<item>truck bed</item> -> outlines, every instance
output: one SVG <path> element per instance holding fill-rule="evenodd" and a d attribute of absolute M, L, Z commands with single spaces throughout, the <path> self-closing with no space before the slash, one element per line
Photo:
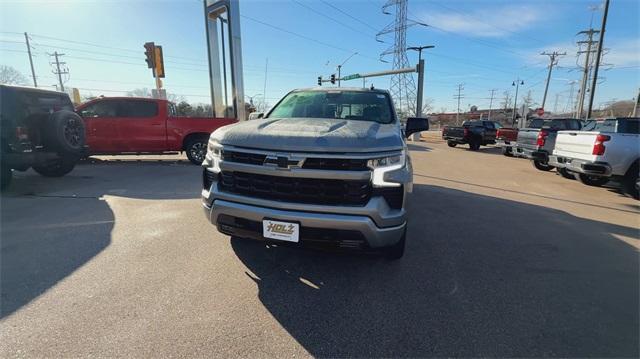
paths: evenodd
<path fill-rule="evenodd" d="M 455 139 L 462 140 L 464 137 L 464 127 L 448 127 L 448 126 L 443 129 L 443 138 L 446 139 Z"/>

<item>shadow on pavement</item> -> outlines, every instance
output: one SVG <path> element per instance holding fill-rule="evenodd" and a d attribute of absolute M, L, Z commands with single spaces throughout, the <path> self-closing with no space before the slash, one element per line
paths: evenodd
<path fill-rule="evenodd" d="M 67 176 L 59 178 L 44 178 L 31 171 L 23 173 L 18 172 L 12 185 L 0 198 L 1 211 L 0 252 L 0 318 L 10 315 L 42 294 L 75 271 L 111 244 L 111 232 L 115 224 L 115 216 L 104 196 L 114 196 L 141 199 L 175 199 L 198 198 L 200 189 L 200 168 L 196 166 L 185 167 L 184 171 L 177 171 L 171 166 L 135 166 L 131 165 L 113 166 L 86 165 L 79 166 Z"/>
<path fill-rule="evenodd" d="M 411 143 L 407 143 L 407 146 L 410 151 L 423 152 L 429 152 L 433 149 L 425 145 L 419 145 Z"/>
<path fill-rule="evenodd" d="M 620 236 L 638 239 L 638 229 L 578 218 L 562 211 L 435 186 L 415 185 L 407 251 L 402 261 L 390 262 L 378 257 L 329 254 L 284 247 L 266 246 L 262 243 L 233 238 L 231 242 L 233 250 L 250 271 L 247 275 L 258 285 L 260 301 L 279 323 L 313 356 L 324 357 L 356 356 L 361 357 L 495 356 L 568 356 L 637 357 L 639 350 L 638 294 L 639 290 L 638 253 L 633 247 L 620 240 Z M 440 204 L 445 202 L 456 211 L 443 212 Z"/>

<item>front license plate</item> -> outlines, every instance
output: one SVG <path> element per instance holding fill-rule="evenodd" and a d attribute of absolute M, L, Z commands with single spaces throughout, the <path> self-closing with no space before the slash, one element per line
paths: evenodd
<path fill-rule="evenodd" d="M 269 220 L 263 220 L 263 236 L 266 238 L 274 239 L 291 242 L 299 242 L 299 224 L 295 223 L 277 221 Z"/>

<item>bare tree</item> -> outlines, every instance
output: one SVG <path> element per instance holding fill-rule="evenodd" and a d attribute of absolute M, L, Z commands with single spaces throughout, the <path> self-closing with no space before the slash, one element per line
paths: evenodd
<path fill-rule="evenodd" d="M 431 98 L 425 98 L 423 103 L 422 110 L 422 114 L 425 115 L 432 111 L 433 111 L 433 104 L 434 100 Z"/>
<path fill-rule="evenodd" d="M 26 85 L 28 80 L 24 75 L 14 68 L 10 66 L 0 65 L 0 83 L 10 85 Z"/>
<path fill-rule="evenodd" d="M 503 99 L 501 103 L 501 106 L 505 111 L 511 108 L 512 108 L 513 104 L 512 103 L 513 99 L 510 92 L 508 91 L 504 91 L 503 94 Z"/>
<path fill-rule="evenodd" d="M 148 98 L 152 97 L 152 93 L 150 89 L 146 88 L 138 88 L 127 92 L 127 96 L 132 97 L 148 97 Z"/>
<path fill-rule="evenodd" d="M 530 109 L 535 103 L 533 99 L 532 92 L 530 89 L 523 98 L 522 101 L 522 103 L 525 107 L 525 109 Z"/>
<path fill-rule="evenodd" d="M 153 91 L 147 88 L 138 88 L 127 92 L 127 96 L 132 97 L 144 97 L 149 98 L 153 97 L 152 92 Z M 171 93 L 167 93 L 167 100 L 172 101 L 170 102 L 178 103 L 186 100 L 185 99 L 184 96 Z"/>

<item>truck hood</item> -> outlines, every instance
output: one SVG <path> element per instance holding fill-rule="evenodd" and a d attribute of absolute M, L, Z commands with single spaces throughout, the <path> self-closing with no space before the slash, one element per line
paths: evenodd
<path fill-rule="evenodd" d="M 403 148 L 403 140 L 397 124 L 380 124 L 375 122 L 352 120 L 317 118 L 297 118 L 275 119 L 268 118 L 257 120 L 245 121 L 232 125 L 221 127 L 212 134 L 211 138 L 223 145 L 227 145 L 257 149 L 281 151 L 302 152 L 333 152 L 337 153 L 356 152 L 380 152 L 398 150 Z"/>

